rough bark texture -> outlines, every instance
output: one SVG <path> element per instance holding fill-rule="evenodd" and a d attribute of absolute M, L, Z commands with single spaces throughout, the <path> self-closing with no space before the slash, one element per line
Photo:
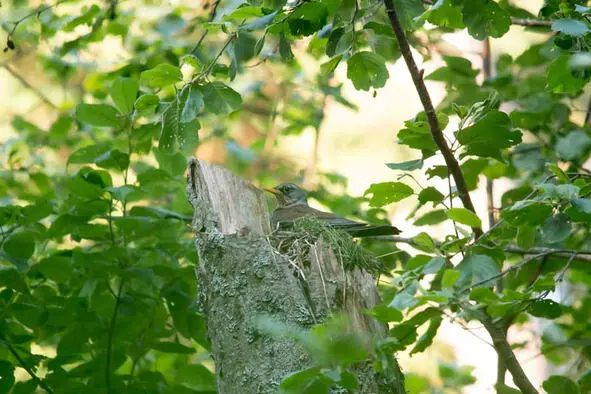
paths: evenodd
<path fill-rule="evenodd" d="M 264 194 L 249 183 L 221 168 L 195 159 L 190 159 L 187 190 L 189 199 L 195 210 L 193 224 L 199 258 L 197 270 L 199 303 L 207 319 L 208 333 L 216 366 L 219 393 L 275 393 L 285 375 L 312 366 L 312 362 L 305 350 L 290 337 L 276 338 L 257 330 L 256 318 L 265 315 L 284 324 L 306 329 L 323 320 L 336 310 L 341 310 L 349 316 L 353 330 L 379 337 L 386 335 L 387 327 L 363 313 L 364 309 L 370 308 L 380 301 L 372 276 L 360 271 L 344 272 L 341 264 L 329 248 L 317 244 L 310 249 L 309 263 L 301 267 L 305 282 L 295 275 L 293 264 L 271 246 L 269 239 L 269 218 Z M 380 376 L 376 376 L 369 363 L 362 363 L 355 369 L 361 393 L 404 393 L 403 376 L 388 385 Z"/>

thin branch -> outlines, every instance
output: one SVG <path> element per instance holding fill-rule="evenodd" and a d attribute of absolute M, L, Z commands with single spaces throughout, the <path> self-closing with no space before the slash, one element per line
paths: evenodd
<path fill-rule="evenodd" d="M 495 349 L 499 358 L 502 359 L 507 368 L 511 372 L 515 385 L 525 394 L 538 394 L 538 392 L 525 374 L 510 345 L 506 339 L 506 332 L 504 327 L 499 327 L 489 315 L 485 314 L 485 316 L 480 319 L 491 337 Z"/>
<path fill-rule="evenodd" d="M 503 277 L 509 273 L 516 270 L 520 269 L 528 263 L 542 257 L 549 255 L 553 253 L 552 251 L 545 251 L 547 252 L 542 252 L 529 257 L 524 259 L 523 261 L 516 265 L 510 267 L 504 270 L 497 274 L 485 279 L 475 283 L 461 290 L 461 293 L 483 285 L 496 280 Z"/>
<path fill-rule="evenodd" d="M 459 196 L 465 208 L 475 213 L 475 209 L 469 194 L 465 179 L 459 164 L 449 147 L 444 137 L 437 118 L 436 112 L 422 77 L 422 73 L 418 68 L 413 58 L 409 44 L 401 25 L 392 0 L 384 0 L 386 11 L 389 17 L 391 25 L 410 74 L 426 114 L 432 136 L 442 154 L 455 182 Z M 477 239 L 484 233 L 480 227 L 474 227 L 473 230 Z"/>
<path fill-rule="evenodd" d="M 515 246 L 507 246 L 502 249 L 506 252 L 511 253 L 526 255 L 545 253 L 552 254 L 564 258 L 570 258 L 575 255 L 578 261 L 584 261 L 591 262 L 591 250 L 578 250 L 572 249 L 550 248 L 538 247 L 530 248 L 526 249 Z"/>
<path fill-rule="evenodd" d="M 483 42 L 483 46 L 481 55 L 482 59 L 482 67 L 483 79 L 486 80 L 491 78 L 493 73 L 490 38 L 486 37 Z M 494 180 L 487 177 L 486 182 L 487 209 L 488 215 L 488 229 L 492 228 L 495 224 L 494 191 Z M 497 364 L 497 373 L 496 384 L 497 390 L 505 386 L 507 367 L 504 358 L 498 357 Z M 503 278 L 500 277 L 496 285 L 496 293 L 502 293 L 504 285 Z M 504 320 L 502 328 L 504 338 L 506 339 L 509 324 Z"/>
<path fill-rule="evenodd" d="M 591 125 L 591 98 L 590 96 L 589 100 L 586 113 L 584 122 L 584 126 L 586 126 Z"/>
<path fill-rule="evenodd" d="M 231 33 L 229 37 L 226 41 L 222 48 L 208 66 L 204 73 L 203 74 L 204 77 L 207 77 L 211 72 L 219 59 L 232 41 L 237 37 L 236 33 Z"/>
<path fill-rule="evenodd" d="M 107 346 L 106 360 L 105 367 L 105 376 L 106 390 L 108 394 L 112 392 L 111 381 L 111 356 L 113 340 L 115 330 L 115 326 L 118 315 L 119 309 L 121 302 L 121 296 L 124 284 L 123 278 L 120 282 L 116 297 L 116 301 L 114 306 L 113 313 L 111 319 L 108 333 Z"/>
<path fill-rule="evenodd" d="M 483 76 L 485 80 L 491 78 L 493 73 L 492 66 L 492 60 L 490 40 L 487 36 L 483 42 L 482 59 L 482 66 Z M 487 206 L 488 216 L 488 223 L 490 229 L 495 223 L 494 198 L 494 180 L 487 178 L 486 183 Z"/>
<path fill-rule="evenodd" d="M 70 0 L 59 0 L 54 3 L 49 5 L 39 7 L 25 15 L 19 19 L 15 21 L 9 22 L 13 24 L 13 28 L 8 32 L 9 39 L 14 33 L 17 27 L 23 22 L 27 19 L 33 16 L 37 15 L 38 18 L 42 13 L 48 10 L 57 6 L 62 3 L 69 1 Z"/>
<path fill-rule="evenodd" d="M 563 258 L 570 258 L 574 255 L 576 255 L 576 261 L 582 261 L 591 262 L 591 250 L 582 250 L 558 248 L 535 247 L 533 248 L 522 248 L 513 245 L 503 246 L 503 251 L 508 253 L 526 255 L 536 255 L 543 254 L 554 255 Z M 377 236 L 373 237 L 366 237 L 366 239 L 390 241 L 396 243 L 403 243 L 411 245 L 411 246 L 416 244 L 413 238 L 409 238 L 394 236 Z M 434 241 L 435 245 L 439 246 L 442 242 Z M 490 281 L 492 279 L 487 279 L 486 282 Z"/>
<path fill-rule="evenodd" d="M 529 27 L 551 27 L 552 23 L 552 21 L 542 20 L 533 19 L 517 18 L 513 18 L 512 16 L 511 21 L 512 25 L 517 25 Z"/>
<path fill-rule="evenodd" d="M 26 370 L 26 371 L 31 377 L 34 380 L 38 383 L 38 385 L 48 392 L 49 394 L 53 394 L 53 390 L 49 387 L 45 381 L 37 376 L 34 372 L 27 364 L 23 358 L 19 355 L 14 347 L 6 340 L 4 336 L 0 334 L 0 338 L 9 351 L 15 358 L 19 363 L 22 368 Z"/>
<path fill-rule="evenodd" d="M 190 54 L 191 54 L 195 55 L 199 47 L 208 34 L 209 30 L 206 29 L 202 35 L 199 39 L 195 46 L 191 49 Z M 211 22 L 214 20 L 220 0 L 216 0 L 213 5 L 210 13 L 209 20 L 207 21 Z"/>
<path fill-rule="evenodd" d="M 32 85 L 17 72 L 8 64 L 3 64 L 2 67 L 6 69 L 9 73 L 23 85 L 30 90 L 36 95 L 45 103 L 52 108 L 58 110 L 56 109 L 60 109 L 46 97 L 39 89 Z"/>

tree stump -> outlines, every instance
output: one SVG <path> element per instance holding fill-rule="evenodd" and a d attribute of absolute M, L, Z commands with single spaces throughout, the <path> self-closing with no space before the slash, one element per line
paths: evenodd
<path fill-rule="evenodd" d="M 306 277 L 305 283 L 295 274 L 293 265 L 271 245 L 268 209 L 264 193 L 248 182 L 222 168 L 197 159 L 190 159 L 187 180 L 187 196 L 194 209 L 193 223 L 199 260 L 196 271 L 198 283 L 198 301 L 207 321 L 207 331 L 212 347 L 212 356 L 215 362 L 219 393 L 276 393 L 283 378 L 290 374 L 312 366 L 312 361 L 303 347 L 292 338 L 270 336 L 257 329 L 257 318 L 263 315 L 282 323 L 305 329 L 322 322 L 334 311 L 342 311 L 348 316 L 352 329 L 376 337 L 383 337 L 387 332 L 387 326 L 363 313 L 380 301 L 372 276 L 362 271 L 344 272 L 342 265 L 329 248 L 318 243 L 310 248 L 309 263 L 300 273 Z M 370 365 L 356 367 L 355 373 L 362 393 L 404 393 L 403 377 L 399 372 L 396 381 L 382 384 Z"/>

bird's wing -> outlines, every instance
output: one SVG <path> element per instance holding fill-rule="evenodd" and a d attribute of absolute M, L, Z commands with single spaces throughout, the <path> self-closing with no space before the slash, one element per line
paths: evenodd
<path fill-rule="evenodd" d="M 353 221 L 342 217 L 332 213 L 318 210 L 305 205 L 297 205 L 285 208 L 277 208 L 273 213 L 271 220 L 273 227 L 276 227 L 278 223 L 289 226 L 296 219 L 307 216 L 315 218 L 323 222 L 336 229 L 343 230 L 356 237 L 387 235 L 395 235 L 401 232 L 397 228 L 389 225 L 370 225 L 365 223 Z"/>
<path fill-rule="evenodd" d="M 285 208 L 278 208 L 274 211 L 271 219 L 272 223 L 291 222 L 299 218 L 307 216 L 313 217 L 335 228 L 352 228 L 357 227 L 362 228 L 368 225 L 350 220 L 331 213 L 318 210 L 305 205 L 297 205 Z"/>

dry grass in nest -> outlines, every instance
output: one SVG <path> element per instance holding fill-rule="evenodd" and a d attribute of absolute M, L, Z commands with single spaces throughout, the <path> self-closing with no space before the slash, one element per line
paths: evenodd
<path fill-rule="evenodd" d="M 384 268 L 377 258 L 358 244 L 347 232 L 335 229 L 324 223 L 312 217 L 297 218 L 288 229 L 275 231 L 270 239 L 273 246 L 299 268 L 309 264 L 309 253 L 311 246 L 320 241 L 326 243 L 335 254 L 345 271 L 352 271 L 356 268 L 363 269 L 375 277 L 384 272 Z"/>

